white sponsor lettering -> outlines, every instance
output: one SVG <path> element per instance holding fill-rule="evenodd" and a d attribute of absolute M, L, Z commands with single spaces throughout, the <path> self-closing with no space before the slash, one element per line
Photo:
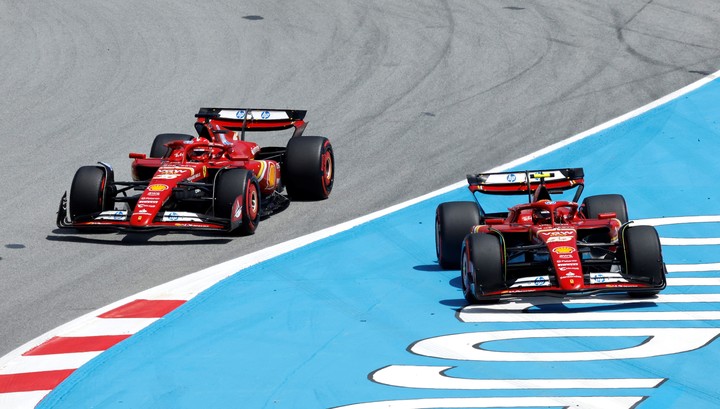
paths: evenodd
<path fill-rule="evenodd" d="M 483 361 L 499 361 L 516 362 L 520 361 L 543 362 L 591 361 L 645 358 L 691 351 L 702 347 L 720 335 L 720 328 L 583 328 L 579 329 L 541 329 L 478 332 L 447 335 L 423 340 L 414 344 L 410 349 L 415 354 L 444 359 Z M 585 352 L 510 352 L 494 351 L 482 349 L 482 344 L 486 342 L 513 339 L 573 337 L 634 337 L 646 337 L 646 341 L 630 348 Z M 534 314 L 533 322 L 540 316 L 549 314 Z M 562 316 L 568 317 L 575 314 L 556 314 L 557 317 Z M 713 311 L 716 315 L 716 319 L 720 319 L 720 311 Z M 579 321 L 578 316 L 571 321 Z M 511 314 L 516 318 L 518 314 Z"/>
<path fill-rule="evenodd" d="M 362 403 L 338 407 L 333 409 L 426 409 L 449 408 L 510 408 L 514 407 L 531 408 L 552 408 L 595 409 L 629 409 L 634 408 L 645 398 L 641 396 L 620 396 L 616 397 L 602 396 L 580 397 L 582 396 L 569 396 L 565 397 L 507 397 L 485 398 L 436 398 L 401 400 Z"/>
<path fill-rule="evenodd" d="M 628 388 L 655 388 L 665 380 L 661 378 L 643 378 L 563 379 L 476 379 L 453 377 L 447 374 L 455 367 L 445 366 L 390 365 L 371 374 L 370 378 L 375 382 L 392 386 L 412 388 L 438 389 L 477 390 L 513 389 L 543 389 Z"/>

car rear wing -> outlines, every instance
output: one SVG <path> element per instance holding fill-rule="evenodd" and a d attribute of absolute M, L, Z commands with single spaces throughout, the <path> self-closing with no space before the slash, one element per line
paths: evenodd
<path fill-rule="evenodd" d="M 541 170 L 530 170 L 509 172 L 485 173 L 467 176 L 470 191 L 474 193 L 479 192 L 488 194 L 505 195 L 516 195 L 527 194 L 531 202 L 534 194 L 540 187 L 544 187 L 547 191 L 563 191 L 574 188 L 578 188 L 573 201 L 577 202 L 584 186 L 584 172 L 582 168 L 567 168 L 563 169 Z"/>
<path fill-rule="evenodd" d="M 244 132 L 249 131 L 274 131 L 295 128 L 293 137 L 301 135 L 307 124 L 304 120 L 307 110 L 270 109 L 254 108 L 201 108 L 195 116 L 197 120 L 195 127 L 199 135 L 206 128 L 215 132 L 225 130 L 241 132 L 241 139 L 244 140 Z"/>

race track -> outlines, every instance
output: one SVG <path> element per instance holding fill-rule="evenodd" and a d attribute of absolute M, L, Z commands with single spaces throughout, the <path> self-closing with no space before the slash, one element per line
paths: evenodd
<path fill-rule="evenodd" d="M 461 180 L 466 173 L 489 169 L 620 115 L 703 77 L 720 66 L 720 8 L 712 0 L 666 1 L 495 1 L 331 2 L 135 2 L 0 2 L 0 51 L 4 160 L 0 161 L 4 198 L 0 203 L 0 356 L 58 325 L 131 294 L 223 261 L 398 203 Z M 129 151 L 147 152 L 155 133 L 190 131 L 199 106 L 243 106 L 308 109 L 308 133 L 328 136 L 334 144 L 338 170 L 333 196 L 321 203 L 294 203 L 286 211 L 262 222 L 256 235 L 243 238 L 180 234 L 155 235 L 83 234 L 53 227 L 58 201 L 79 166 L 101 161 L 114 164 L 117 179 L 129 179 Z"/>

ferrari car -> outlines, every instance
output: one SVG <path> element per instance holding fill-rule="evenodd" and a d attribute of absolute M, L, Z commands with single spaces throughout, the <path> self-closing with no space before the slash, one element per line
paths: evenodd
<path fill-rule="evenodd" d="M 590 196 L 577 204 L 584 187 L 584 172 L 582 168 L 474 174 L 466 177 L 475 201 L 441 203 L 436 210 L 435 237 L 437 258 L 442 268 L 460 269 L 463 295 L 469 303 L 491 303 L 508 296 L 551 295 L 587 295 L 600 292 L 627 292 L 630 296 L 643 297 L 653 296 L 666 287 L 666 272 L 658 233 L 653 226 L 635 225 L 629 221 L 626 203 L 622 195 L 614 194 Z M 509 207 L 507 212 L 486 213 L 478 198 L 479 194 L 527 196 L 527 202 Z M 551 195 L 559 195 L 570 189 L 576 189 L 572 200 L 554 200 Z"/>
<path fill-rule="evenodd" d="M 253 234 L 261 219 L 287 207 L 291 200 L 324 200 L 331 194 L 334 181 L 334 157 L 332 145 L 327 138 L 319 136 L 304 136 L 306 111 L 298 110 L 225 108 L 201 108 L 196 115 L 195 128 L 197 135 L 170 133 L 156 135 L 148 155 L 141 153 L 129 153 L 132 163 L 132 181 L 115 181 L 113 167 L 104 163 L 80 167 L 75 174 L 69 192 L 62 196 L 57 218 L 57 226 L 81 229 L 108 229 L 138 231 L 164 230 L 202 230 L 231 232 L 243 235 Z M 248 132 L 290 130 L 294 132 L 285 146 L 260 147 L 257 143 L 246 140 Z"/>

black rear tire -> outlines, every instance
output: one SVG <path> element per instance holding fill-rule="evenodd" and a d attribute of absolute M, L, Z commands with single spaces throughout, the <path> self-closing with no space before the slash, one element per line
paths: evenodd
<path fill-rule="evenodd" d="M 473 226 L 481 224 L 481 220 L 479 208 L 475 202 L 464 201 L 466 202 L 449 202 L 440 204 L 436 209 L 435 228 L 435 235 L 436 253 L 440 266 L 445 269 L 456 269 L 460 267 L 461 253 L 461 249 L 464 238 L 469 234 Z"/>
<path fill-rule="evenodd" d="M 586 218 L 595 219 L 602 213 L 608 213 L 612 212 L 616 214 L 616 218 L 621 221 L 622 224 L 629 222 L 628 213 L 625 200 L 623 196 L 618 194 L 606 194 L 604 195 L 600 195 L 590 196 L 584 199 L 582 203 L 583 208 L 583 212 Z"/>
<path fill-rule="evenodd" d="M 228 219 L 232 221 L 241 220 L 241 225 L 232 232 L 241 235 L 250 235 L 254 233 L 259 223 L 261 201 L 259 185 L 252 171 L 241 169 L 227 169 L 218 174 L 215 181 L 214 192 L 214 216 Z M 241 206 L 235 214 L 233 211 L 233 207 L 237 198 Z"/>
<path fill-rule="evenodd" d="M 149 157 L 154 158 L 162 158 L 169 154 L 171 150 L 164 145 L 177 140 L 188 141 L 194 139 L 192 135 L 176 133 L 164 133 L 162 134 L 158 134 L 155 138 L 152 145 Z"/>
<path fill-rule="evenodd" d="M 485 303 L 497 303 L 500 298 L 484 298 L 484 294 L 505 289 L 504 269 L 504 250 L 499 237 L 493 234 L 475 233 L 467 236 L 463 242 L 462 250 L 461 273 L 462 288 L 464 297 L 470 304 Z"/>
<path fill-rule="evenodd" d="M 327 138 L 318 136 L 301 136 L 291 138 L 288 143 L 284 162 L 281 169 L 281 178 L 291 199 L 296 200 L 322 200 L 327 198 L 331 192 L 333 187 L 335 174 L 334 155 L 332 146 Z"/>
<path fill-rule="evenodd" d="M 664 287 L 665 281 L 665 269 L 659 237 L 655 227 L 639 225 L 637 226 L 630 225 L 621 231 L 621 242 L 625 258 L 623 265 L 625 274 L 632 280 L 636 280 L 657 286 Z M 648 291 L 634 291 L 628 293 L 633 297 L 649 297 L 657 294 L 660 290 L 652 290 Z"/>
<path fill-rule="evenodd" d="M 107 172 L 104 168 L 97 166 L 83 166 L 78 169 L 74 176 L 71 186 L 69 200 L 70 219 L 74 221 L 79 217 L 97 213 L 114 208 L 114 196 L 112 192 L 112 177 L 108 178 Z"/>

